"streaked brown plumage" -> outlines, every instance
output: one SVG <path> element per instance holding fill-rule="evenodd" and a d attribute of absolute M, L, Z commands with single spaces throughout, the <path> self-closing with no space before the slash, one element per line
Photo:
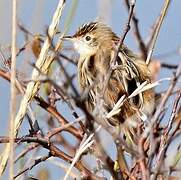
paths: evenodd
<path fill-rule="evenodd" d="M 89 111 L 93 111 L 97 104 L 97 98 L 100 93 L 102 93 L 103 84 L 115 52 L 115 47 L 120 39 L 116 35 L 109 27 L 104 24 L 97 22 L 92 22 L 81 26 L 78 30 L 74 35 L 69 37 L 73 42 L 75 48 L 80 55 L 78 63 L 78 74 L 79 84 L 82 91 L 89 87 L 93 85 L 88 94 L 87 102 L 88 106 L 87 107 Z M 117 66 L 111 76 L 105 91 L 104 98 L 104 109 L 107 113 L 111 111 L 118 100 L 125 94 L 127 98 L 139 85 L 145 81 L 150 82 L 151 78 L 150 72 L 147 66 L 143 60 L 139 57 L 131 52 L 124 44 L 120 49 L 116 62 Z M 147 90 L 131 99 L 124 102 L 119 113 L 108 119 L 109 123 L 113 125 L 121 124 L 121 126 L 125 128 L 129 127 L 128 123 L 129 124 L 135 124 L 131 123 L 139 119 L 142 114 L 150 115 L 148 114 L 153 111 L 154 103 L 154 95 L 153 90 Z"/>

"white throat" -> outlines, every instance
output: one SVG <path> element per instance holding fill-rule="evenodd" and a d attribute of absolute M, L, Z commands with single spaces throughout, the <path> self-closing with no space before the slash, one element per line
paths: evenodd
<path fill-rule="evenodd" d="M 74 46 L 75 50 L 80 54 L 81 57 L 93 56 L 91 55 L 95 54 L 95 49 L 90 47 L 89 46 L 89 45 L 82 41 L 80 40 L 78 40 L 74 42 Z"/>

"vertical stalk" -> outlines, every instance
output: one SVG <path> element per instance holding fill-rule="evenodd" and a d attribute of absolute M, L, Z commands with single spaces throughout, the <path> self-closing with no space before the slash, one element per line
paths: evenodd
<path fill-rule="evenodd" d="M 17 2 L 18 1 L 14 0 L 12 2 L 12 35 L 11 52 L 11 79 L 10 100 L 10 164 L 9 179 L 12 180 L 14 175 L 14 132 L 14 122 L 16 110 L 16 89 L 15 85 L 16 73 L 16 33 L 17 17 Z"/>

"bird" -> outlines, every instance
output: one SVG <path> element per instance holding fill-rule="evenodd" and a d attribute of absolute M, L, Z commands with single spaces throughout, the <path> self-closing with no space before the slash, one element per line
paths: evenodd
<path fill-rule="evenodd" d="M 119 108 L 117 112 L 110 116 L 105 116 L 105 120 L 112 126 L 119 126 L 124 132 L 128 131 L 136 126 L 135 122 L 139 122 L 143 117 L 147 117 L 153 112 L 154 106 L 154 93 L 153 89 L 148 89 L 131 98 L 127 98 L 143 83 L 151 83 L 151 76 L 152 76 L 148 67 L 144 60 L 139 56 L 135 54 L 123 44 L 119 49 L 118 55 L 115 60 L 115 67 L 112 72 L 104 91 L 102 90 L 104 86 L 108 72 L 109 71 L 116 52 L 116 47 L 119 41 L 119 37 L 115 34 L 109 26 L 101 22 L 89 22 L 79 27 L 77 31 L 73 35 L 63 37 L 66 39 L 72 41 L 75 49 L 79 53 L 78 66 L 78 82 L 81 92 L 88 90 L 86 101 L 86 107 L 89 112 L 93 112 L 98 105 L 98 100 L 101 95 L 103 98 L 103 108 L 104 114 L 110 114 L 119 100 L 123 97 L 125 98 L 122 104 Z"/>

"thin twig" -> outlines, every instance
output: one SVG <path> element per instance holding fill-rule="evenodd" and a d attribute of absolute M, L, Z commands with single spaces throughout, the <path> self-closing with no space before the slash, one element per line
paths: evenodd
<path fill-rule="evenodd" d="M 177 69 L 178 65 L 169 64 L 165 63 L 161 63 L 161 67 L 171 69 Z"/>
<path fill-rule="evenodd" d="M 82 118 L 79 118 L 74 121 L 66 124 L 60 127 L 54 129 L 49 132 L 48 133 L 48 137 L 50 138 L 55 135 L 59 133 L 64 130 L 65 130 L 73 125 L 73 124 L 78 122 L 82 120 Z"/>
<path fill-rule="evenodd" d="M 76 66 L 77 66 L 77 61 L 73 60 L 62 53 L 57 52 L 58 55 L 62 58 L 66 60 L 70 63 Z"/>
<path fill-rule="evenodd" d="M 179 101 L 181 97 L 181 88 L 180 91 L 179 91 L 175 101 L 174 104 L 171 115 L 169 121 L 169 122 L 166 129 L 164 137 L 165 136 L 167 136 L 171 129 L 173 124 L 173 122 L 176 116 L 177 110 L 178 104 L 179 106 Z"/>
<path fill-rule="evenodd" d="M 21 159 L 23 157 L 32 150 L 38 147 L 39 145 L 40 144 L 35 144 L 37 143 L 33 144 L 29 146 L 27 147 L 29 148 L 27 148 L 20 153 L 16 158 L 14 161 L 15 164 L 19 159 Z"/>
<path fill-rule="evenodd" d="M 68 124 L 69 124 L 67 120 L 58 112 L 56 108 L 47 103 L 44 99 L 38 96 L 35 96 L 34 99 L 38 104 L 41 107 L 48 112 L 54 117 L 55 117 L 61 126 Z M 73 126 L 70 126 L 70 127 L 63 129 L 69 132 L 73 135 L 79 139 L 83 138 L 82 137 L 82 134 L 83 132 L 77 129 Z M 10 81 L 10 74 L 5 72 L 2 70 L 0 70 L 0 76 L 9 81 Z M 23 88 L 18 80 L 16 78 L 17 82 L 16 80 L 16 86 L 19 91 L 23 94 L 24 93 Z M 79 121 L 78 119 L 77 121 Z"/>
<path fill-rule="evenodd" d="M 158 106 L 156 112 L 155 112 L 153 117 L 152 118 L 151 123 L 154 124 L 157 120 L 161 112 L 169 97 L 169 96 L 174 88 L 180 75 L 181 75 L 181 62 L 178 67 L 175 75 L 173 76 L 168 89 L 159 105 Z"/>
<path fill-rule="evenodd" d="M 50 155 L 52 154 L 48 154 L 48 155 L 42 157 L 34 160 L 34 162 L 29 166 L 31 167 L 28 167 L 22 170 L 16 175 L 14 176 L 14 180 L 15 179 L 21 175 L 22 174 L 29 170 L 30 170 L 34 167 L 40 163 L 45 161 L 52 156 Z"/>
<path fill-rule="evenodd" d="M 159 18 L 155 26 L 155 28 L 153 32 L 153 38 L 152 36 L 151 40 L 148 53 L 146 61 L 146 64 L 149 64 L 151 57 L 153 53 L 156 42 L 161 26 L 164 19 L 166 15 L 168 8 L 170 4 L 170 0 L 166 0 L 164 5 L 163 8 L 163 9 Z"/>
<path fill-rule="evenodd" d="M 165 154 L 169 146 L 170 142 L 171 139 L 174 134 L 173 135 L 174 131 L 169 137 L 168 135 L 171 130 L 174 118 L 175 118 L 177 109 L 178 107 L 179 101 L 181 97 L 181 91 L 180 91 L 177 96 L 174 103 L 173 108 L 170 119 L 164 134 L 161 139 L 160 147 L 158 152 L 159 152 L 157 156 L 156 163 L 156 165 L 154 169 L 154 173 L 152 177 L 152 180 L 156 180 L 161 167 L 161 165 L 163 161 Z"/>
<path fill-rule="evenodd" d="M 113 59 L 112 58 L 112 62 L 109 68 L 108 73 L 105 80 L 102 93 L 102 97 L 104 95 L 106 88 L 110 79 L 111 75 L 113 72 L 113 67 L 115 66 L 116 60 L 118 56 L 121 46 L 122 46 L 127 34 L 130 29 L 130 24 L 133 14 L 136 1 L 134 0 L 132 0 L 130 6 L 130 10 L 127 23 L 126 22 L 126 27 L 125 27 L 123 35 L 119 40 L 118 44 L 117 44 Z"/>
<path fill-rule="evenodd" d="M 146 140 L 146 139 L 143 135 L 138 142 L 138 148 L 140 156 L 139 160 L 138 161 L 141 171 L 142 175 L 142 179 L 145 180 L 149 179 L 149 175 L 150 176 L 148 167 L 146 163 L 146 159 L 144 149 L 144 144 Z"/>
<path fill-rule="evenodd" d="M 67 179 L 70 173 L 76 162 L 78 162 L 79 159 L 83 152 L 92 145 L 94 141 L 93 138 L 94 134 L 92 134 L 88 137 L 86 138 L 88 139 L 83 138 L 82 143 L 81 141 L 80 146 L 75 155 L 69 168 L 65 176 L 64 175 L 64 180 L 68 180 Z"/>
<path fill-rule="evenodd" d="M 7 72 L 1 69 L 0 70 L 0 76 L 10 82 L 10 73 Z"/>
<path fill-rule="evenodd" d="M 51 156 L 57 157 L 67 162 L 71 163 L 73 160 L 73 158 L 61 150 L 51 143 L 48 139 L 48 135 L 44 137 L 29 137 L 27 136 L 19 138 L 15 138 L 15 142 L 19 142 L 18 143 L 22 142 L 26 142 L 31 143 L 29 142 L 37 143 L 43 147 L 49 150 Z M 88 169 L 87 169 L 81 161 L 77 161 L 75 164 L 75 167 L 84 175 L 88 178 L 92 178 L 96 180 L 98 180 L 100 178 L 102 180 L 102 178 L 94 174 Z M 9 142 L 10 139 L 7 137 L 0 137 L 0 142 L 6 143 L 10 143 Z"/>
<path fill-rule="evenodd" d="M 139 28 L 138 24 L 138 20 L 134 12 L 132 18 L 132 19 L 134 30 L 134 32 L 137 42 L 139 46 L 139 48 L 141 52 L 141 54 L 144 60 L 146 60 L 147 54 L 147 48 L 142 38 Z M 129 0 L 125 0 L 125 3 L 128 10 L 130 9 L 130 4 Z"/>
<path fill-rule="evenodd" d="M 50 114 L 58 120 L 62 127 L 63 124 L 64 125 L 68 124 L 68 121 L 59 113 L 55 107 L 51 106 L 45 101 L 41 98 L 37 96 L 34 97 L 35 99 L 43 109 L 50 113 Z M 63 129 L 69 132 L 79 139 L 83 138 L 82 137 L 82 133 L 79 131 L 81 130 L 79 130 L 73 126 L 68 126 L 70 127 Z"/>

